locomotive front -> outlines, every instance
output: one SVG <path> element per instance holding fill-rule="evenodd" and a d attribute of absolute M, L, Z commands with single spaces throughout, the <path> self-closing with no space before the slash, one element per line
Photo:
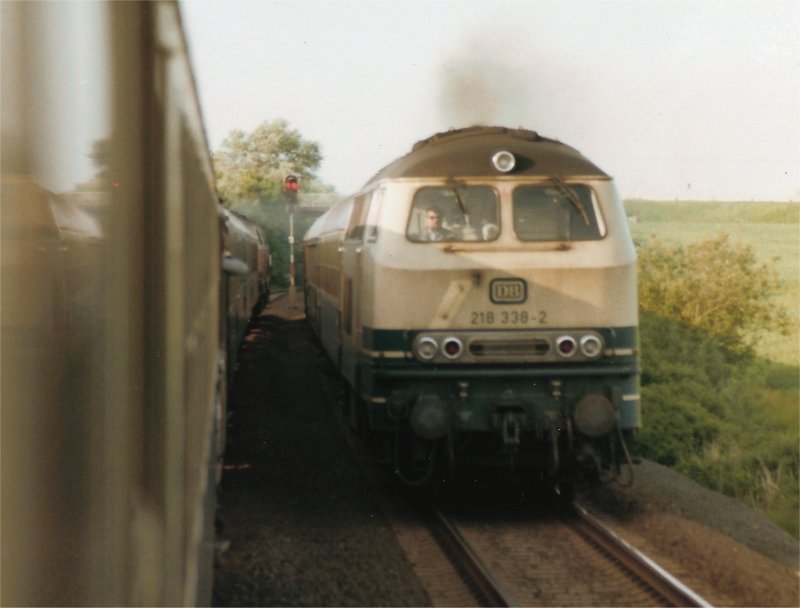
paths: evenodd
<path fill-rule="evenodd" d="M 398 475 L 412 483 L 429 479 L 438 461 L 458 466 L 500 466 L 538 471 L 566 483 L 580 472 L 617 471 L 630 458 L 628 445 L 640 423 L 635 255 L 624 212 L 611 179 L 572 148 L 529 131 L 482 127 L 441 134 L 418 144 L 411 153 L 385 168 L 369 182 L 341 238 L 340 359 L 340 367 L 354 389 L 353 420 L 364 419 L 369 432 L 381 434 Z M 326 299 L 314 293 L 315 303 Z"/>

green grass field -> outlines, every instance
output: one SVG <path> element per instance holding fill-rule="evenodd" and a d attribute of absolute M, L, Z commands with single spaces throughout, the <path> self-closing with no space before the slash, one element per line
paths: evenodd
<path fill-rule="evenodd" d="M 731 240 L 751 247 L 762 262 L 772 265 L 780 276 L 782 291 L 774 296 L 775 305 L 785 308 L 793 321 L 789 336 L 783 336 L 775 332 L 764 332 L 757 353 L 767 359 L 792 366 L 800 366 L 800 203 L 746 202 L 663 202 L 632 200 L 625 202 L 627 214 L 632 220 L 630 226 L 633 237 L 639 242 L 645 242 L 654 236 L 667 243 L 682 244 L 709 239 L 721 233 L 728 235 Z"/>

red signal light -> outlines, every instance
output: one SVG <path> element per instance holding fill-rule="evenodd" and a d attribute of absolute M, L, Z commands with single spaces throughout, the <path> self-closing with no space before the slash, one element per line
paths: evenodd
<path fill-rule="evenodd" d="M 295 202 L 297 198 L 298 188 L 299 190 L 299 184 L 296 176 L 292 175 L 288 175 L 284 180 L 283 189 L 284 195 L 288 198 L 290 202 Z"/>

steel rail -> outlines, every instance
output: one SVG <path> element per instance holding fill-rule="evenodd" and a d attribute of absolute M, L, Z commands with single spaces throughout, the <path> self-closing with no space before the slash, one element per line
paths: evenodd
<path fill-rule="evenodd" d="M 711 608 L 711 604 L 655 562 L 604 526 L 576 501 L 572 505 L 577 531 L 594 545 L 622 565 L 636 577 L 642 581 L 665 601 L 669 605 L 679 607 L 687 606 Z"/>
<path fill-rule="evenodd" d="M 429 526 L 437 541 L 441 547 L 458 571 L 465 583 L 483 606 L 513 607 L 519 605 L 505 588 L 491 573 L 469 544 L 442 512 L 436 508 L 432 506 L 432 520 Z"/>

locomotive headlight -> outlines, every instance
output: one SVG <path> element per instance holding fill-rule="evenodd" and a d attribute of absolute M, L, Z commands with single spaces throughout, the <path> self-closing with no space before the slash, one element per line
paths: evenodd
<path fill-rule="evenodd" d="M 460 339 L 451 336 L 445 339 L 442 345 L 442 351 L 445 356 L 451 359 L 454 359 L 461 355 L 463 348 L 463 344 Z"/>
<path fill-rule="evenodd" d="M 495 169 L 503 173 L 508 173 L 515 167 L 516 161 L 515 156 L 511 152 L 504 150 L 496 152 L 492 157 L 492 163 Z"/>
<path fill-rule="evenodd" d="M 602 349 L 602 344 L 600 339 L 594 335 L 586 335 L 580 338 L 580 347 L 582 354 L 588 358 L 593 358 L 599 355 Z"/>
<path fill-rule="evenodd" d="M 577 349 L 577 342 L 572 336 L 566 335 L 561 335 L 556 340 L 556 351 L 563 357 L 568 358 L 573 356 Z"/>
<path fill-rule="evenodd" d="M 418 358 L 425 361 L 429 361 L 435 357 L 439 349 L 438 344 L 434 338 L 430 337 L 423 337 L 418 339 L 415 346 L 415 353 Z"/>

